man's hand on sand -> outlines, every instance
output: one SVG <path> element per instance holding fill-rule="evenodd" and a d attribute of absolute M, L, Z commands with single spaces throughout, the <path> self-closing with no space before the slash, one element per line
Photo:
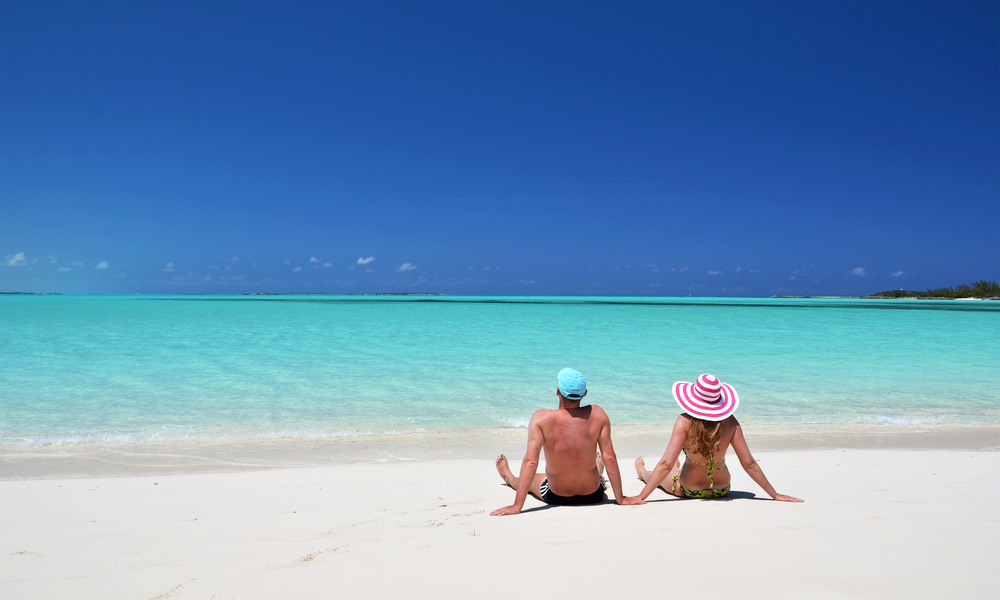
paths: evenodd
<path fill-rule="evenodd" d="M 496 510 L 490 513 L 490 516 L 500 516 L 517 514 L 521 512 L 519 508 L 518 510 L 514 505 L 510 505 Z"/>
<path fill-rule="evenodd" d="M 777 494 L 774 498 L 775 501 L 792 502 L 804 502 L 804 500 L 794 497 L 786 495 L 781 494 Z"/>
<path fill-rule="evenodd" d="M 637 496 L 630 497 L 626 496 L 621 503 L 622 506 L 631 505 L 643 505 L 647 503 Z"/>

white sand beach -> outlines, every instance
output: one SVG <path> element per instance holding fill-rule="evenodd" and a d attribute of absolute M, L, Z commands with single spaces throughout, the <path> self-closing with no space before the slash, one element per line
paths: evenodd
<path fill-rule="evenodd" d="M 1000 451 L 829 449 L 825 450 L 756 452 L 757 458 L 777 490 L 806 499 L 804 504 L 772 503 L 738 467 L 733 470 L 733 494 L 725 501 L 676 500 L 657 492 L 646 506 L 549 507 L 529 498 L 524 514 L 490 518 L 489 511 L 514 499 L 488 460 L 432 460 L 275 469 L 243 472 L 60 479 L 11 479 L 0 481 L 0 587 L 5 598 L 432 598 L 575 598 L 720 594 L 738 598 L 950 598 L 980 596 L 1000 587 Z M 628 495 L 642 489 L 630 466 L 634 456 L 621 455 Z"/>

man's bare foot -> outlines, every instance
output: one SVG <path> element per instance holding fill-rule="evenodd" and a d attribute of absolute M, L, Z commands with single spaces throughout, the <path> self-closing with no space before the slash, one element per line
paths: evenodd
<path fill-rule="evenodd" d="M 596 465 L 599 471 L 599 476 L 603 477 L 605 470 L 605 466 L 600 450 L 598 450 L 596 456 Z"/>
<path fill-rule="evenodd" d="M 634 463 L 635 469 L 639 480 L 645 482 L 647 477 L 649 473 L 645 468 L 644 460 L 642 456 L 636 458 Z"/>
<path fill-rule="evenodd" d="M 496 469 L 507 485 L 515 489 L 517 486 L 517 482 L 510 469 L 506 458 L 504 454 L 499 454 L 495 461 Z"/>

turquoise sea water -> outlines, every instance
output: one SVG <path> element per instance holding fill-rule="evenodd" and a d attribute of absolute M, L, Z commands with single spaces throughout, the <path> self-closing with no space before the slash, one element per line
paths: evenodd
<path fill-rule="evenodd" d="M 1000 302 L 778 299 L 429 297 L 53 296 L 5 296 L 0 299 L 0 443 L 17 446 L 186 439 L 320 438 L 524 427 L 534 409 L 555 404 L 555 375 L 565 365 L 580 369 L 588 379 L 591 401 L 603 405 L 618 427 L 668 423 L 678 414 L 669 385 L 709 371 L 734 386 L 742 398 L 738 415 L 743 422 L 859 424 L 885 422 L 904 427 L 940 423 L 997 423 L 1000 419 Z"/>

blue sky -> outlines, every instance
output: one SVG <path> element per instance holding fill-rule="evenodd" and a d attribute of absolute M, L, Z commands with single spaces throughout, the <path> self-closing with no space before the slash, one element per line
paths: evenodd
<path fill-rule="evenodd" d="M 0 290 L 77 293 L 440 292 L 455 294 L 594 294 L 689 295 L 856 294 L 903 287 L 917 290 L 1000 277 L 1000 18 L 997 2 L 718 2 L 696 3 L 378 2 L 348 3 L 254 2 L 4 2 L 0 26 Z"/>

